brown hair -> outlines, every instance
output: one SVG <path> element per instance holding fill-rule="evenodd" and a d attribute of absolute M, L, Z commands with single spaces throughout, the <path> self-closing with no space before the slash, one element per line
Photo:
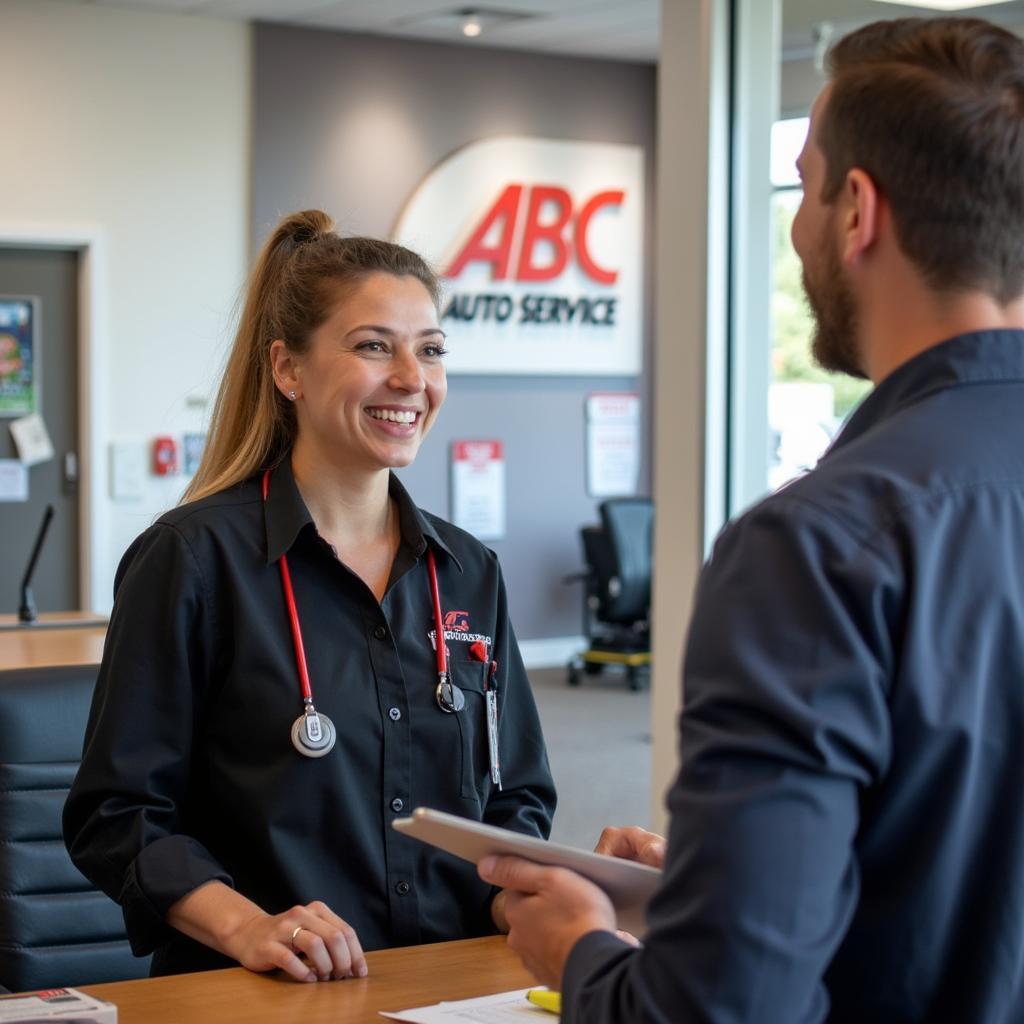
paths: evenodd
<path fill-rule="evenodd" d="M 840 39 L 827 55 L 831 86 L 816 135 L 827 166 L 822 201 L 833 202 L 852 167 L 860 168 L 870 175 L 891 207 L 896 235 L 904 251 L 934 290 L 983 290 L 1005 305 L 1024 291 L 1024 43 L 1018 37 L 979 18 L 904 18 L 873 23 Z"/>
<path fill-rule="evenodd" d="M 423 259 L 406 248 L 390 242 L 363 237 L 340 237 L 334 230 L 334 222 L 322 211 L 308 210 L 286 216 L 266 241 L 251 271 L 244 298 L 239 325 L 215 403 L 208 438 L 200 465 L 182 500 L 195 500 L 225 489 L 280 461 L 293 445 L 296 429 L 295 410 L 274 384 L 269 352 L 272 341 L 282 338 L 293 352 L 304 352 L 311 334 L 328 318 L 340 290 L 375 272 L 414 277 L 424 285 L 436 307 L 439 301 L 439 281 Z"/>

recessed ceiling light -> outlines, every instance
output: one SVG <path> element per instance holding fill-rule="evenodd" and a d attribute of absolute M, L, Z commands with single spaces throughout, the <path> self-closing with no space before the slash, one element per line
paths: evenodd
<path fill-rule="evenodd" d="M 470 40 L 485 34 L 489 37 L 500 36 L 502 29 L 537 18 L 536 14 L 487 6 L 467 6 L 407 16 L 395 20 L 394 24 L 403 29 L 428 30 L 432 36 L 449 37 L 456 34 Z"/>
<path fill-rule="evenodd" d="M 897 4 L 901 6 L 911 6 L 946 12 L 962 11 L 985 6 L 990 6 L 1010 2 L 1010 0 L 874 0 L 874 2 L 881 3 Z"/>

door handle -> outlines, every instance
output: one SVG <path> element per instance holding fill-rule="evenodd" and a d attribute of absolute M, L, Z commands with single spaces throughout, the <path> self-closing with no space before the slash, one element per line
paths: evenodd
<path fill-rule="evenodd" d="M 65 494 L 73 494 L 77 493 L 79 480 L 79 465 L 77 453 L 74 451 L 65 451 L 62 463 L 62 489 Z"/>

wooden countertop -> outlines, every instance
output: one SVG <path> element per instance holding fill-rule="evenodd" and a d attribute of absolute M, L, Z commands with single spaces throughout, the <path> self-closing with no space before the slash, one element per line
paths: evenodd
<path fill-rule="evenodd" d="M 108 617 L 94 613 L 82 611 L 70 611 L 68 612 L 44 612 L 39 614 L 37 619 L 31 623 L 22 623 L 16 614 L 0 614 L 0 631 L 17 630 L 29 630 L 34 631 L 59 628 L 84 628 L 96 626 L 106 626 Z"/>
<path fill-rule="evenodd" d="M 385 1023 L 377 1011 L 393 1011 L 523 988 L 536 984 L 501 936 L 367 953 L 368 978 L 311 984 L 295 983 L 281 973 L 255 974 L 241 968 L 83 987 L 83 991 L 118 1005 L 118 1024 L 347 1024 Z"/>
<path fill-rule="evenodd" d="M 101 660 L 106 630 L 106 623 L 99 625 L 84 625 L 73 628 L 29 627 L 0 630 L 0 670 L 20 668 L 78 664 L 98 664 Z"/>

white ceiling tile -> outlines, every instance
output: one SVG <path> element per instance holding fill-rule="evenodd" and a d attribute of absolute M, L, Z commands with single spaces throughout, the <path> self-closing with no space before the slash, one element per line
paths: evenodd
<path fill-rule="evenodd" d="M 653 61 L 657 55 L 660 0 L 463 0 L 77 0 L 131 8 L 288 23 L 312 27 L 462 43 L 469 45 L 602 57 L 623 60 Z M 419 19 L 470 7 L 514 13 L 530 16 L 488 29 L 478 40 L 469 40 L 450 26 L 440 29 Z"/>

